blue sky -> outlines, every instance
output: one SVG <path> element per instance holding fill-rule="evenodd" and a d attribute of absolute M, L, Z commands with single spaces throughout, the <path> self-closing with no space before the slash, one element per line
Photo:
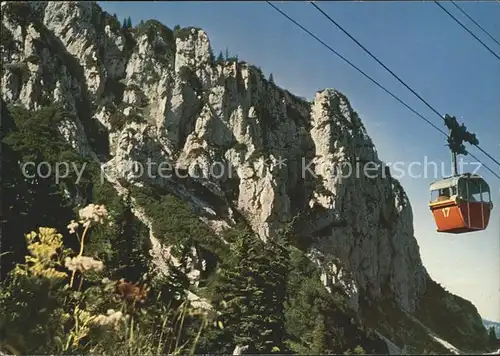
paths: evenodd
<path fill-rule="evenodd" d="M 201 27 L 208 33 L 215 54 L 227 48 L 241 59 L 262 68 L 266 76 L 272 73 L 276 84 L 300 96 L 311 99 L 318 89 L 333 88 L 345 93 L 364 122 L 382 160 L 389 162 L 436 162 L 450 172 L 449 155 L 443 136 L 279 14 L 264 2 L 99 2 L 103 9 L 122 18 L 130 16 L 134 25 L 141 20 L 156 19 L 173 29 L 174 25 Z M 500 62 L 432 2 L 320 2 L 321 7 L 441 113 L 449 113 L 465 123 L 470 130 L 478 135 L 480 146 L 500 160 Z M 419 178 L 401 177 L 401 181 L 413 205 L 415 233 L 423 261 L 431 276 L 450 291 L 472 301 L 484 318 L 500 321 L 500 181 L 482 167 L 479 171 L 490 183 L 495 207 L 490 225 L 486 232 L 457 235 L 438 234 L 427 206 L 429 184 L 440 177 L 431 176 Z M 274 3 L 437 125 L 442 125 L 440 119 L 345 35 L 337 29 L 307 2 Z M 500 2 L 458 2 L 464 10 L 500 41 Z M 500 48 L 448 2 L 443 5 L 500 55 Z M 472 146 L 471 152 L 499 174 L 500 168 Z M 414 174 L 423 174 L 423 168 L 414 167 Z"/>

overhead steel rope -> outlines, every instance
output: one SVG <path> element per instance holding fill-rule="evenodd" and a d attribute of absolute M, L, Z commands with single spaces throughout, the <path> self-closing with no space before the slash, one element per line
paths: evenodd
<path fill-rule="evenodd" d="M 302 25 L 288 15 L 269 1 L 266 1 L 266 3 L 291 22 L 319 42 L 329 50 L 359 72 L 361 74 L 400 103 L 419 117 L 446 137 L 448 137 L 447 133 L 438 127 L 394 94 L 367 74 L 361 69 L 354 64 L 318 37 L 308 30 Z M 499 175 L 470 153 L 469 153 L 472 158 L 476 160 L 480 163 L 489 171 L 499 179 L 500 179 L 500 175 Z"/>
<path fill-rule="evenodd" d="M 475 35 L 464 25 L 455 17 L 447 10 L 440 4 L 436 1 L 433 2 L 437 5 L 450 17 L 458 24 L 464 29 L 489 51 L 491 53 L 499 60 L 500 60 L 500 56 L 497 54 L 483 42 Z"/>
<path fill-rule="evenodd" d="M 487 31 L 478 23 L 470 16 L 459 6 L 457 5 L 455 1 L 451 0 L 451 3 L 457 8 L 470 20 L 478 27 L 491 39 L 497 44 L 500 46 L 500 42 L 498 41 Z"/>
<path fill-rule="evenodd" d="M 414 90 L 408 85 L 397 75 L 391 70 L 356 39 L 339 24 L 317 5 L 311 1 L 309 2 L 324 16 L 332 23 L 352 40 L 386 70 L 403 85 L 422 101 L 422 102 L 438 116 L 444 120 L 444 116 L 440 114 L 438 110 L 437 110 L 424 99 Z M 473 145 L 494 162 L 500 167 L 500 162 L 487 152 L 480 147 L 478 143 Z"/>

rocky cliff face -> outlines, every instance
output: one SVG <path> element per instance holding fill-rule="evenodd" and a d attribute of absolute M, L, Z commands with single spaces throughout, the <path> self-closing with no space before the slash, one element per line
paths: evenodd
<path fill-rule="evenodd" d="M 218 232 L 244 218 L 263 240 L 273 237 L 278 229 L 293 221 L 309 255 L 323 270 L 322 281 L 328 289 L 339 285 L 348 293 L 350 306 L 362 314 L 360 298 L 374 302 L 389 298 L 401 313 L 411 315 L 419 308 L 419 300 L 426 292 L 427 273 L 422 265 L 416 240 L 413 235 L 411 206 L 403 189 L 383 166 L 362 122 L 343 94 L 331 89 L 319 91 L 312 102 L 299 98 L 267 81 L 259 69 L 238 60 L 215 60 L 207 34 L 201 29 L 187 28 L 174 31 L 155 21 L 149 21 L 127 32 L 121 31 L 119 22 L 92 2 L 40 2 L 36 3 L 2 3 L 2 99 L 35 110 L 50 103 L 59 102 L 70 114 L 59 127 L 61 133 L 81 154 L 99 163 L 117 189 L 124 189 L 123 181 L 140 186 L 145 184 L 166 188 L 189 202 L 203 221 Z M 175 175 L 161 176 L 161 166 L 176 167 L 177 173 L 183 172 L 209 192 L 202 196 L 188 187 L 187 180 Z M 362 169 L 369 161 L 372 166 L 369 177 Z M 143 211 L 137 213 L 150 226 Z M 158 240 L 152 235 L 158 253 Z M 159 265 L 163 255 L 156 253 Z"/>

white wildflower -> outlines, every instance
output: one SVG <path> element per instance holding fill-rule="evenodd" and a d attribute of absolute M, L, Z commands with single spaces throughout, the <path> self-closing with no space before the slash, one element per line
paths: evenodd
<path fill-rule="evenodd" d="M 67 227 L 70 233 L 70 234 L 74 234 L 79 225 L 76 221 L 72 220 L 70 224 Z"/>
<path fill-rule="evenodd" d="M 104 266 L 102 262 L 94 259 L 92 257 L 82 256 L 78 256 L 72 258 L 66 257 L 65 261 L 65 265 L 69 270 L 74 271 L 78 270 L 83 272 L 89 270 L 101 271 Z"/>
<path fill-rule="evenodd" d="M 195 269 L 191 271 L 186 275 L 190 281 L 194 282 L 195 281 L 200 278 L 200 271 Z"/>
<path fill-rule="evenodd" d="M 94 322 L 100 325 L 105 326 L 117 326 L 119 321 L 122 319 L 123 315 L 121 311 L 115 311 L 112 309 L 107 310 L 107 315 L 99 315 L 95 318 Z"/>
<path fill-rule="evenodd" d="M 80 222 L 86 227 L 93 222 L 97 223 L 101 223 L 108 215 L 106 208 L 102 205 L 90 204 L 84 208 L 79 210 Z"/>

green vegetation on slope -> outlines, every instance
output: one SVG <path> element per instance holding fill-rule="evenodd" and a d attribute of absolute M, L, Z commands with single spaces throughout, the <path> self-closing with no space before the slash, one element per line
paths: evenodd
<path fill-rule="evenodd" d="M 449 342 L 459 349 L 471 351 L 480 350 L 484 349 L 488 343 L 488 337 L 487 332 L 477 311 L 473 304 L 466 300 L 450 293 L 437 283 L 433 281 L 429 277 L 427 281 L 427 288 L 425 293 L 420 299 L 420 303 L 415 316 L 443 339 Z"/>
<path fill-rule="evenodd" d="M 174 196 L 164 189 L 156 187 L 145 187 L 141 188 L 133 186 L 130 189 L 132 196 L 136 201 L 138 206 L 144 209 L 147 216 L 152 220 L 153 230 L 156 237 L 163 243 L 167 245 L 189 247 L 203 248 L 217 255 L 223 255 L 226 251 L 221 239 L 214 234 L 192 211 L 187 203 Z"/>
<path fill-rule="evenodd" d="M 15 354 L 38 353 L 108 353 L 112 351 L 123 353 L 162 353 L 181 349 L 172 345 L 195 339 L 175 324 L 179 316 L 187 320 L 194 318 L 185 315 L 189 310 L 180 306 L 183 299 L 176 301 L 172 293 L 174 286 L 151 275 L 148 261 L 149 237 L 144 225 L 131 214 L 129 202 L 120 198 L 108 183 L 100 184 L 100 170 L 80 157 L 61 137 L 55 126 L 65 117 L 58 107 L 46 107 L 34 113 L 20 108 L 1 106 L 5 125 L 2 138 L 2 166 L 8 170 L 8 179 L 2 181 L 2 226 L 3 236 L 2 253 L 7 253 L 2 259 L 2 291 L 0 295 L 0 334 L 2 338 L 2 348 Z M 89 165 L 78 184 L 74 173 L 57 184 L 53 177 L 27 179 L 22 173 L 18 162 L 49 163 L 53 168 L 58 161 Z M 96 224 L 81 237 L 69 233 L 67 226 L 71 220 L 78 220 L 73 209 L 81 208 L 89 202 L 104 203 L 109 212 L 105 224 Z M 75 286 L 65 258 L 77 258 L 77 251 L 85 251 L 83 256 L 103 265 L 105 269 L 94 272 L 81 270 L 77 275 Z M 129 298 L 115 290 L 120 284 L 121 278 L 133 293 L 136 288 L 145 292 L 144 279 L 151 281 L 146 300 L 142 300 L 140 309 L 130 303 Z M 105 327 L 102 323 L 111 318 L 115 315 L 118 329 Z M 42 226 L 57 226 L 57 229 L 38 228 Z M 112 282 L 101 282 L 103 277 Z M 25 236 L 30 230 L 36 233 Z"/>
<path fill-rule="evenodd" d="M 346 296 L 340 291 L 334 291 L 330 294 L 323 286 L 320 279 L 320 270 L 299 249 L 291 248 L 290 257 L 291 269 L 287 284 L 287 293 L 288 297 L 285 306 L 286 323 L 287 333 L 290 337 L 288 342 L 292 350 L 299 353 L 328 353 L 343 354 L 350 353 L 387 354 L 386 344 L 376 336 L 374 332 L 362 326 L 354 312 L 348 309 L 345 302 Z"/>
<path fill-rule="evenodd" d="M 266 244 L 256 237 L 249 231 L 242 230 L 233 235 L 231 255 L 221 265 L 215 278 L 209 287 L 209 293 L 216 309 L 220 313 L 216 320 L 224 329 L 213 329 L 201 338 L 199 346 L 199 352 L 206 350 L 219 353 L 232 353 L 234 345 L 247 346 L 247 353 L 257 353 L 285 352 L 285 327 L 284 304 L 286 296 L 286 286 L 288 259 L 288 251 L 282 241 L 271 241 Z"/>
<path fill-rule="evenodd" d="M 432 338 L 427 329 L 414 320 L 398 306 L 394 300 L 386 299 L 371 303 L 362 295 L 360 298 L 360 305 L 362 318 L 366 326 L 375 329 L 393 342 L 406 354 L 422 353 L 423 354 L 449 354 L 449 350 Z"/>
<path fill-rule="evenodd" d="M 342 353 L 385 352 L 385 344 L 362 328 L 343 306 L 342 296 L 331 296 L 319 282 L 319 271 L 301 252 L 290 247 L 284 238 L 265 244 L 242 225 L 227 232 L 224 237 L 230 246 L 223 245 L 220 239 L 204 225 L 185 203 L 162 189 L 130 187 L 131 197 L 119 197 L 109 183 L 100 181 L 100 170 L 96 165 L 79 157 L 72 147 L 65 143 L 56 126 L 63 120 L 72 118 L 57 107 L 47 107 L 35 112 L 3 105 L 4 130 L 2 138 L 2 164 L 11 174 L 1 183 L 4 192 L 3 229 L 7 243 L 2 244 L 3 251 L 10 252 L 8 260 L 2 258 L 3 283 L 0 298 L 0 331 L 6 348 L 14 353 L 108 352 L 110 347 L 121 352 L 144 353 L 179 351 L 179 346 L 186 343 L 199 353 L 216 352 L 230 352 L 238 344 L 256 352 L 318 352 L 322 350 Z M 211 266 L 209 273 L 196 292 L 208 297 L 218 312 L 216 319 L 184 303 L 184 290 L 189 287 L 186 276 L 178 269 L 168 279 L 153 274 L 148 252 L 151 246 L 147 229 L 131 212 L 132 197 L 153 222 L 154 233 L 164 243 L 182 248 L 177 251 L 181 258 L 193 245 Z M 70 174 L 58 184 L 49 178 L 25 179 L 17 162 L 47 162 L 53 166 L 58 162 L 74 162 L 87 165 L 80 182 L 76 183 L 76 174 Z M 71 220 L 78 220 L 76 212 L 89 203 L 102 204 L 108 209 L 106 224 L 94 224 L 82 239 L 69 232 L 66 226 Z M 78 251 L 105 267 L 94 272 L 77 272 L 74 285 L 68 265 L 63 262 L 66 257 L 78 257 Z M 122 312 L 121 327 L 117 329 L 103 329 L 90 320 L 108 320 L 107 309 Z M 124 284 L 131 290 L 142 291 L 148 296 L 141 299 L 140 307 L 131 306 L 128 299 L 115 290 Z M 54 253 L 41 257 L 33 246 L 44 246 L 52 243 L 59 244 Z M 31 231 L 38 233 L 25 239 L 23 235 Z M 57 229 L 40 230 L 39 226 L 51 226 Z M 25 263 L 26 256 L 39 264 Z M 182 327 L 175 323 L 181 316 L 183 321 Z M 112 282 L 101 283 L 103 277 Z"/>

